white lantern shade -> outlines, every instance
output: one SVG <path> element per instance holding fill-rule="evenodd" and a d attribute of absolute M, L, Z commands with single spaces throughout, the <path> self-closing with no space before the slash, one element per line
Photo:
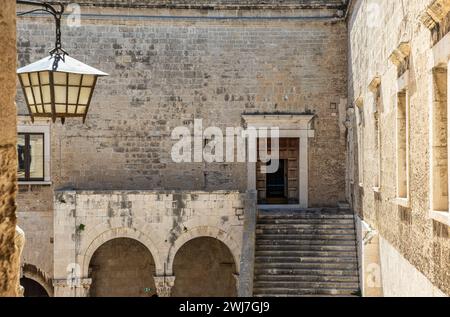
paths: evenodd
<path fill-rule="evenodd" d="M 63 122 L 68 117 L 81 117 L 85 120 L 98 77 L 103 76 L 109 75 L 80 62 L 66 55 L 63 59 L 56 61 L 54 56 L 48 57 L 30 65 L 22 68 L 17 71 L 32 120 L 36 117 L 48 117 L 54 120 L 61 118 Z"/>

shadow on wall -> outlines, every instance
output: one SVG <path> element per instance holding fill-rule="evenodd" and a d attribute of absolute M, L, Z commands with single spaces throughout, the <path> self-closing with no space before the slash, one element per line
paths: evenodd
<path fill-rule="evenodd" d="M 43 286 L 37 282 L 31 279 L 24 277 L 25 278 L 21 278 L 20 283 L 23 288 L 24 286 L 24 297 L 50 297 L 49 295 Z"/>
<path fill-rule="evenodd" d="M 203 237 L 191 240 L 181 247 L 175 257 L 173 270 L 176 278 L 174 286 L 172 290 L 172 296 L 177 297 L 236 297 L 237 293 L 235 273 L 236 273 L 236 266 L 232 254 L 226 245 L 220 241 L 216 239 L 208 237 Z"/>
<path fill-rule="evenodd" d="M 141 243 L 133 239 L 127 238 L 116 238 L 105 243 L 96 250 L 89 264 L 89 275 L 92 279 L 92 285 L 90 291 L 90 297 L 151 297 L 156 295 L 156 289 L 153 277 L 155 276 L 155 263 L 152 255 L 148 249 Z"/>

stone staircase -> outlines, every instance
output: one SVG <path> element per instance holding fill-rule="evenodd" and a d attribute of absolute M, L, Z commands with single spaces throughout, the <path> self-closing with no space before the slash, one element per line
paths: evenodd
<path fill-rule="evenodd" d="M 301 296 L 355 296 L 359 294 L 359 280 L 356 235 L 353 214 L 348 210 L 326 209 L 302 211 L 298 210 L 282 211 L 260 211 L 258 218 L 256 233 L 255 275 L 254 280 L 254 296 L 280 297 Z"/>

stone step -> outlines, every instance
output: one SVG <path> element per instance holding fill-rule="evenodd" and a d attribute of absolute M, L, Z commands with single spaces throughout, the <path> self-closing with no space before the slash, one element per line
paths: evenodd
<path fill-rule="evenodd" d="M 328 240 L 318 239 L 314 240 L 308 239 L 288 239 L 286 240 L 282 239 L 274 240 L 266 238 L 264 239 L 257 237 L 256 240 L 256 245 L 279 245 L 284 246 L 289 245 L 306 246 L 304 247 L 321 245 L 324 246 L 351 246 L 355 247 L 355 240 L 348 239 L 346 240 L 332 240 L 326 239 Z M 303 249 L 302 250 L 310 250 L 309 248 Z"/>
<path fill-rule="evenodd" d="M 338 269 L 321 269 L 315 268 L 311 269 L 305 268 L 298 269 L 286 268 L 255 268 L 255 273 L 254 271 L 255 276 L 265 275 L 282 276 L 288 275 L 291 276 L 314 276 L 318 277 L 329 276 L 337 276 L 358 277 L 358 270 Z"/>
<path fill-rule="evenodd" d="M 348 229 L 355 230 L 355 226 L 353 222 L 346 224 L 325 224 L 321 223 L 311 224 L 309 221 L 304 223 L 284 224 L 283 223 L 273 224 L 257 224 L 256 229 L 268 230 L 291 229 L 307 229 L 322 230 L 335 229 L 340 230 L 344 230 Z"/>
<path fill-rule="evenodd" d="M 272 282 L 270 281 L 279 282 L 286 281 L 290 282 L 294 281 L 305 282 L 336 282 L 359 283 L 359 278 L 357 275 L 353 276 L 339 275 L 333 276 L 335 275 L 270 275 L 260 274 L 255 276 L 255 281 L 258 282 Z"/>
<path fill-rule="evenodd" d="M 347 245 L 333 245 L 327 244 L 329 245 L 317 244 L 311 244 L 310 241 L 300 244 L 285 244 L 287 245 L 269 243 L 269 241 L 259 241 L 259 244 L 256 245 L 256 252 L 262 251 L 266 251 L 273 252 L 271 251 L 288 252 L 294 251 L 303 252 L 315 252 L 313 251 L 322 252 L 356 252 L 355 243 L 350 243 Z"/>
<path fill-rule="evenodd" d="M 344 296 L 355 295 L 358 291 L 358 289 L 324 289 L 326 288 L 318 289 L 313 288 L 309 289 L 300 289 L 278 288 L 254 288 L 254 296 L 290 296 L 294 295 L 298 296 L 319 295 L 324 295 L 337 296 L 346 295 Z"/>
<path fill-rule="evenodd" d="M 318 236 L 325 235 L 350 235 L 353 237 L 357 234 L 354 228 L 342 229 L 313 229 L 291 228 L 272 229 L 260 228 L 256 228 L 256 234 L 259 235 L 274 234 L 278 235 L 282 234 L 283 235 L 320 235 Z"/>
<path fill-rule="evenodd" d="M 310 282 L 288 281 L 258 281 L 254 283 L 254 288 L 259 289 L 278 289 L 282 288 L 295 289 L 328 289 L 345 290 L 349 290 L 356 291 L 359 287 L 359 283 L 351 282 Z"/>
<path fill-rule="evenodd" d="M 311 262 L 301 262 L 293 263 L 275 262 L 271 262 L 267 263 L 255 262 L 255 269 L 293 269 L 291 270 L 300 269 L 308 269 L 315 270 L 313 269 L 320 270 L 324 269 L 339 270 L 358 270 L 358 263 L 333 263 Z"/>
<path fill-rule="evenodd" d="M 352 240 L 354 243 L 357 235 L 353 234 L 299 234 L 256 234 L 257 240 L 297 240 L 297 239 L 314 241 L 312 240 L 342 240 L 346 241 L 347 240 Z"/>
<path fill-rule="evenodd" d="M 321 220 L 343 220 L 354 221 L 354 216 L 350 214 L 349 215 L 329 214 L 313 214 L 305 213 L 303 214 L 302 213 L 298 214 L 274 215 L 268 214 L 259 214 L 257 219 L 260 220 L 316 220 L 314 221 Z"/>
<path fill-rule="evenodd" d="M 341 211 L 320 209 L 313 211 L 264 211 L 259 213 L 256 230 L 256 236 L 254 272 L 254 296 L 350 296 L 358 294 L 359 284 L 358 262 L 356 242 L 356 233 L 353 214 L 347 210 Z"/>
<path fill-rule="evenodd" d="M 324 207 L 304 209 L 291 207 L 292 208 L 277 208 L 273 206 L 269 207 L 269 206 L 258 207 L 259 213 L 270 214 L 277 214 L 275 215 L 284 214 L 314 213 L 319 214 L 324 213 L 331 214 L 329 213 L 340 214 L 353 214 L 350 208 L 345 209 L 337 207 Z"/>
<path fill-rule="evenodd" d="M 299 295 L 279 294 L 254 294 L 253 297 L 262 298 L 266 298 L 264 297 L 271 298 L 297 298 L 301 297 L 310 298 L 314 298 L 318 297 L 323 298 L 333 297 L 352 298 L 357 298 L 361 296 L 353 295 L 313 295 L 309 294 L 303 295 Z"/>
<path fill-rule="evenodd" d="M 281 224 L 290 225 L 296 225 L 294 224 L 303 225 L 330 225 L 337 226 L 339 225 L 354 226 L 353 220 L 331 219 L 319 219 L 315 220 L 309 219 L 282 219 L 276 218 L 278 219 L 258 219 L 257 224 L 260 225 L 283 225 Z"/>
<path fill-rule="evenodd" d="M 357 258 L 357 254 L 356 250 L 346 251 L 309 251 L 287 250 L 282 250 L 275 249 L 271 250 L 256 250 L 255 257 L 267 257 L 265 256 L 273 257 L 353 257 Z"/>
<path fill-rule="evenodd" d="M 327 263 L 333 263 L 337 264 L 342 263 L 357 263 L 357 257 L 281 257 L 259 256 L 255 258 L 255 263 L 281 263 L 286 264 L 309 263 L 318 263 L 322 264 Z"/>

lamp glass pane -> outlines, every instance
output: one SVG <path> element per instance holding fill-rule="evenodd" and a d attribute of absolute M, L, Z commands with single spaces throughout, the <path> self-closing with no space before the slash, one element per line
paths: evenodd
<path fill-rule="evenodd" d="M 38 113 L 44 113 L 44 110 L 42 105 L 37 105 L 36 108 Z"/>
<path fill-rule="evenodd" d="M 64 86 L 56 86 L 54 87 L 55 97 L 55 103 L 66 103 L 66 87 Z"/>
<path fill-rule="evenodd" d="M 52 113 L 52 108 L 51 104 L 45 104 L 44 107 L 45 112 L 48 113 Z"/>
<path fill-rule="evenodd" d="M 41 85 L 49 84 L 49 72 L 45 71 L 47 72 L 41 72 L 39 73 Z"/>
<path fill-rule="evenodd" d="M 32 92 L 32 90 L 29 86 L 28 88 L 25 88 L 25 92 L 29 105 L 33 105 L 35 104 Z"/>
<path fill-rule="evenodd" d="M 76 106 L 69 106 L 68 109 L 68 113 L 71 114 L 75 114 L 76 110 Z"/>
<path fill-rule="evenodd" d="M 44 178 L 44 135 L 30 135 L 30 149 L 29 147 L 30 153 L 30 178 Z"/>
<path fill-rule="evenodd" d="M 79 86 L 81 81 L 81 76 L 83 75 L 77 74 L 69 74 L 69 85 Z"/>
<path fill-rule="evenodd" d="M 85 86 L 93 86 L 94 84 L 95 76 L 93 75 L 84 75 L 83 77 L 83 81 L 82 85 Z"/>
<path fill-rule="evenodd" d="M 77 114 L 85 114 L 86 112 L 86 107 L 84 106 L 79 106 L 77 110 Z"/>
<path fill-rule="evenodd" d="M 81 88 L 79 103 L 81 105 L 86 105 L 88 104 L 91 91 L 91 88 Z"/>
<path fill-rule="evenodd" d="M 79 89 L 79 87 L 69 87 L 68 103 L 71 104 L 77 104 L 78 95 Z"/>
<path fill-rule="evenodd" d="M 66 105 L 64 104 L 57 104 L 55 105 L 56 113 L 62 114 L 60 113 L 65 113 L 66 111 Z"/>
<path fill-rule="evenodd" d="M 37 87 L 33 87 L 34 96 L 35 98 L 36 104 L 41 104 L 42 102 L 40 91 L 40 87 L 38 85 Z"/>
<path fill-rule="evenodd" d="M 31 84 L 34 86 L 38 86 L 39 84 L 38 73 L 34 72 L 36 73 L 32 73 L 30 74 L 31 80 Z"/>
<path fill-rule="evenodd" d="M 42 86 L 43 102 L 46 103 L 50 103 L 51 101 L 51 95 L 50 86 L 46 85 L 48 86 Z"/>
<path fill-rule="evenodd" d="M 26 74 L 22 74 L 20 75 L 22 80 L 23 86 L 25 87 L 30 86 L 30 83 L 27 72 Z"/>
<path fill-rule="evenodd" d="M 66 85 L 67 83 L 67 77 L 66 73 L 56 72 L 53 73 L 54 79 L 54 84 L 59 85 Z"/>
<path fill-rule="evenodd" d="M 33 113 L 37 113 L 36 107 L 34 106 L 30 106 L 32 114 Z"/>

